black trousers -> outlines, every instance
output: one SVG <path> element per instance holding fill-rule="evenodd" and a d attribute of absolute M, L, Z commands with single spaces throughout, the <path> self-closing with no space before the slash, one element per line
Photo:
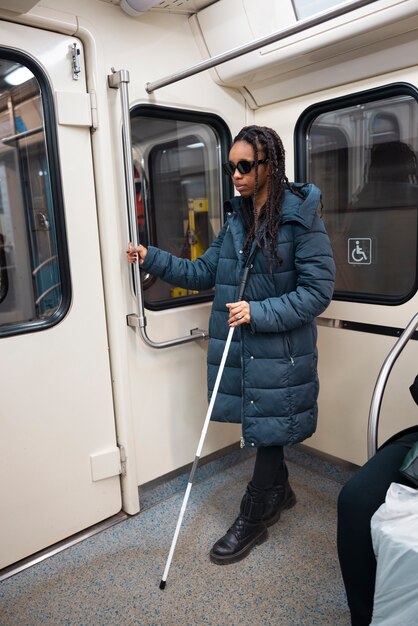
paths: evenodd
<path fill-rule="evenodd" d="M 278 484 L 283 484 L 287 476 L 287 471 L 285 467 L 283 446 L 258 447 L 254 468 L 253 475 L 251 482 L 254 487 L 267 490 Z"/>
<path fill-rule="evenodd" d="M 383 502 L 391 482 L 395 482 L 408 485 L 408 481 L 400 474 L 399 469 L 409 449 L 398 440 L 414 442 L 418 440 L 418 432 L 412 428 L 399 434 L 381 447 L 378 451 L 345 485 L 339 495 L 338 506 L 337 546 L 340 564 L 353 626 L 369 626 L 372 618 L 376 571 L 376 561 L 371 540 L 370 521 L 372 516 Z"/>

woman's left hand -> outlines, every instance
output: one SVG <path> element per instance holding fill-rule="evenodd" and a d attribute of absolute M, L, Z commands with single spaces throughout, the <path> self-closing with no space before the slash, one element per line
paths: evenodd
<path fill-rule="evenodd" d="M 228 323 L 230 327 L 234 327 L 246 323 L 250 323 L 251 316 L 250 315 L 250 306 L 248 302 L 244 301 L 240 301 L 233 303 L 227 303 L 226 306 L 229 310 L 229 314 Z"/>

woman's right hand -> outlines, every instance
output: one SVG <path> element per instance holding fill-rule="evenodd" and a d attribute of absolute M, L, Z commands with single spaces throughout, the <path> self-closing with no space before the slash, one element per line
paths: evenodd
<path fill-rule="evenodd" d="M 126 251 L 128 262 L 132 264 L 136 263 L 139 257 L 139 263 L 142 264 L 145 259 L 147 252 L 147 248 L 141 245 L 134 249 L 133 243 L 129 242 L 127 251 Z"/>

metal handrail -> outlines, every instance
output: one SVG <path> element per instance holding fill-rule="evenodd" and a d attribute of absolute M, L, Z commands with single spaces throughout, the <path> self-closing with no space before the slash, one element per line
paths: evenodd
<path fill-rule="evenodd" d="M 35 128 L 20 132 L 15 134 L 8 137 L 1 138 L 2 143 L 8 145 L 12 145 L 18 141 L 32 136 L 40 133 L 44 131 L 44 127 L 40 126 Z"/>
<path fill-rule="evenodd" d="M 411 320 L 408 325 L 391 350 L 384 362 L 377 379 L 372 398 L 369 415 L 367 443 L 367 450 L 369 460 L 377 452 L 378 424 L 380 411 L 383 395 L 388 378 L 392 368 L 398 357 L 413 334 L 418 326 L 418 312 Z"/>
<path fill-rule="evenodd" d="M 128 211 L 132 243 L 136 249 L 139 243 L 138 239 L 136 217 L 135 190 L 133 172 L 132 145 L 130 123 L 128 90 L 129 72 L 125 70 L 115 71 L 112 67 L 112 74 L 108 75 L 109 88 L 120 89 L 122 113 L 122 133 L 126 190 L 128 205 Z M 174 346 L 208 337 L 208 331 L 197 329 L 191 329 L 190 334 L 175 339 L 159 342 L 155 342 L 148 337 L 146 330 L 146 322 L 143 291 L 139 263 L 135 263 L 133 267 L 134 284 L 137 306 L 137 314 L 131 314 L 127 316 L 127 324 L 134 328 L 138 328 L 142 339 L 150 347 L 159 349 Z"/>
<path fill-rule="evenodd" d="M 168 76 L 155 81 L 146 83 L 145 88 L 148 93 L 151 93 L 158 89 L 194 75 L 203 71 L 219 65 L 276 42 L 340 16 L 377 1 L 378 0 L 359 0 L 353 1 L 352 0 L 332 9 L 323 11 L 314 16 L 299 21 L 294 25 L 285 28 L 270 35 L 257 39 L 252 42 L 232 49 L 226 52 L 217 55 L 199 63 L 185 70 L 177 72 Z"/>

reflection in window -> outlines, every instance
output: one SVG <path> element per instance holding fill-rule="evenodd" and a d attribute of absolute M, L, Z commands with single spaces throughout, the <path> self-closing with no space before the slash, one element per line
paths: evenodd
<path fill-rule="evenodd" d="M 384 93 L 379 99 L 361 99 L 361 104 L 355 103 L 355 96 L 351 96 L 344 107 L 340 98 L 337 109 L 322 102 L 321 113 L 312 117 L 308 130 L 306 143 L 307 177 L 319 186 L 323 193 L 323 217 L 332 240 L 337 268 L 336 290 L 335 297 L 369 302 L 400 303 L 415 294 L 417 279 L 418 178 L 417 158 L 418 138 L 416 121 L 418 117 L 418 102 L 411 94 L 384 98 Z"/>
<path fill-rule="evenodd" d="M 0 232 L 0 303 L 6 298 L 8 291 L 8 276 L 6 256 L 5 253 L 4 237 Z"/>
<path fill-rule="evenodd" d="M 371 126 L 370 131 L 372 143 L 378 143 L 392 141 L 400 141 L 400 134 L 399 123 L 395 115 L 384 113 L 377 113 L 371 120 Z"/>
<path fill-rule="evenodd" d="M 10 325 L 21 326 L 49 320 L 61 305 L 62 297 L 50 179 L 44 124 L 43 104 L 40 84 L 31 71 L 23 65 L 11 60 L 2 59 L 0 79 L 0 332 L 10 330 Z"/>
<path fill-rule="evenodd" d="M 215 238 L 221 227 L 222 201 L 220 179 L 220 138 L 218 133 L 209 123 L 143 115 L 140 108 L 131 120 L 136 189 L 139 239 L 142 243 L 155 245 L 180 257 L 194 260 L 204 252 Z M 165 283 L 160 279 L 149 276 L 144 278 L 145 303 L 148 308 L 162 308 L 182 305 L 211 298 L 212 290 L 198 293 Z"/>

